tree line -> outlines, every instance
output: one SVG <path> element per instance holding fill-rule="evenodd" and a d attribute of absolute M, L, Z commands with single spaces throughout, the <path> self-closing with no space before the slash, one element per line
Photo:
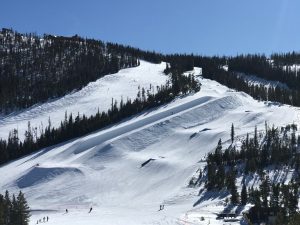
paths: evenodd
<path fill-rule="evenodd" d="M 70 37 L 55 36 L 46 34 L 42 36 L 37 35 L 33 33 L 23 34 L 17 32 L 10 29 L 2 29 L 0 32 L 0 114 L 7 114 L 16 110 L 27 108 L 37 103 L 41 103 L 51 99 L 63 96 L 71 91 L 80 89 L 89 83 L 105 75 L 118 72 L 120 69 L 139 66 L 139 59 L 144 59 L 151 62 L 157 63 L 161 61 L 160 54 L 144 51 L 127 46 L 120 45 L 112 43 L 105 43 L 98 40 L 83 38 L 77 35 Z"/>
<path fill-rule="evenodd" d="M 242 142 L 239 150 L 237 150 L 234 144 L 235 137 L 234 126 L 232 123 L 231 132 L 231 144 L 224 150 L 220 139 L 214 152 L 209 153 L 206 158 L 207 164 L 203 171 L 201 171 L 199 177 L 196 181 L 192 179 L 190 185 L 195 186 L 204 182 L 207 191 L 227 191 L 230 195 L 230 202 L 235 205 L 239 204 L 244 205 L 250 203 L 254 205 L 249 212 L 249 217 L 252 222 L 258 222 L 266 221 L 268 217 L 272 214 L 276 216 L 277 220 L 276 224 L 287 224 L 295 220 L 299 217 L 298 213 L 300 169 L 300 154 L 297 150 L 300 145 L 300 137 L 296 136 L 297 126 L 293 124 L 278 128 L 273 127 L 269 128 L 266 122 L 264 134 L 258 132 L 256 126 L 252 138 L 248 134 Z M 294 171 L 291 179 L 287 185 L 282 181 L 271 181 L 269 177 L 269 170 L 280 172 L 291 169 Z M 253 174 L 258 174 L 260 178 L 260 185 L 255 188 L 253 186 L 247 188 L 247 178 L 253 178 Z M 242 188 L 239 193 L 236 182 L 238 177 L 242 177 Z"/>
<path fill-rule="evenodd" d="M 289 60 L 285 60 L 284 55 L 273 55 L 273 61 L 272 58 L 268 59 L 265 55 L 258 55 L 256 54 L 252 55 L 243 55 L 232 57 L 228 59 L 228 70 L 232 72 L 242 72 L 246 74 L 254 75 L 261 78 L 268 80 L 277 81 L 284 83 L 291 89 L 299 90 L 300 86 L 300 78 L 297 76 L 296 72 L 288 68 L 284 69 L 283 65 L 284 66 L 290 66 Z M 295 57 L 289 57 L 291 62 L 297 63 L 299 58 L 295 55 L 291 54 Z"/>
<path fill-rule="evenodd" d="M 4 195 L 0 194 L 0 225 L 27 225 L 29 224 L 30 214 L 30 209 L 28 205 L 27 201 L 23 193 L 20 191 L 18 195 L 16 197 L 13 193 L 12 197 L 8 191 L 6 191 Z"/>

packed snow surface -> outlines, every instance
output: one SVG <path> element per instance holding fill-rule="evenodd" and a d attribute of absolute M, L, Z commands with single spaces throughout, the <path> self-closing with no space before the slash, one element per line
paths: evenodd
<path fill-rule="evenodd" d="M 18 129 L 19 133 L 19 138 L 22 140 L 27 129 L 29 120 L 32 127 L 37 127 L 38 131 L 48 125 L 49 117 L 53 127 L 58 127 L 64 118 L 66 111 L 69 115 L 71 113 L 76 116 L 79 113 L 88 116 L 96 114 L 98 110 L 102 111 L 106 111 L 111 107 L 112 99 L 116 100 L 119 104 L 122 98 L 125 103 L 127 99 L 135 99 L 138 92 L 138 88 L 148 90 L 150 89 L 150 84 L 152 85 L 151 90 L 156 91 L 156 87 L 165 84 L 168 77 L 162 72 L 166 67 L 165 63 L 158 64 L 154 64 L 143 61 L 141 61 L 139 66 L 135 68 L 124 69 L 115 74 L 107 75 L 94 82 L 89 83 L 88 85 L 79 91 L 71 93 L 61 98 L 43 104 L 37 105 L 23 111 L 14 113 L 10 115 L 0 117 L 0 138 L 4 139 L 8 139 L 8 132 L 14 129 Z"/>
<path fill-rule="evenodd" d="M 51 219 L 46 224 L 65 225 L 100 225 L 115 224 L 113 225 L 170 224 L 229 224 L 221 220 L 216 220 L 216 214 L 224 210 L 224 199 L 219 198 L 217 194 L 210 196 L 198 196 L 199 188 L 187 188 L 188 183 L 191 178 L 204 163 L 200 160 L 209 152 L 214 150 L 219 138 L 225 143 L 230 141 L 230 127 L 234 122 L 236 134 L 242 136 L 253 131 L 256 124 L 261 131 L 266 121 L 277 126 L 284 125 L 294 122 L 299 123 L 299 108 L 263 102 L 259 102 L 244 93 L 234 91 L 211 80 L 199 78 L 202 84 L 201 92 L 177 99 L 166 105 L 140 114 L 115 125 L 83 137 L 42 150 L 0 167 L 0 185 L 2 192 L 7 189 L 16 194 L 21 189 L 25 194 L 33 211 L 30 225 L 36 224 L 37 220 L 47 216 Z M 139 67 L 121 72 L 126 76 L 133 77 L 128 72 L 136 73 L 144 68 L 146 78 L 157 77 L 158 83 L 162 81 L 161 72 L 164 66 L 144 63 Z M 136 85 L 132 87 L 135 77 L 128 81 L 124 78 L 123 90 L 136 91 Z M 107 83 L 107 87 L 114 88 L 114 79 L 119 79 L 112 74 L 111 79 L 103 78 Z M 46 110 L 34 115 L 41 118 L 47 117 L 47 104 L 38 107 Z M 57 105 L 52 112 L 53 107 L 48 108 L 50 114 L 56 110 L 63 112 L 65 105 Z M 97 94 L 93 95 L 93 91 L 89 92 L 89 96 L 105 99 L 95 88 Z M 83 104 L 74 110 L 89 110 Z M 77 100 L 74 96 L 74 103 L 83 101 L 81 94 Z M 200 68 L 195 68 L 194 74 L 200 74 Z M 159 211 L 160 204 L 166 205 L 163 210 Z M 90 207 L 94 207 L 92 212 L 88 214 Z M 106 103 L 109 108 L 110 97 Z M 231 225 L 240 223 L 230 222 Z M 64 213 L 67 208 L 69 213 Z"/>

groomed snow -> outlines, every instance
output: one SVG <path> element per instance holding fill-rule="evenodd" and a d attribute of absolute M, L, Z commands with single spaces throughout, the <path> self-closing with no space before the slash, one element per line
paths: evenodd
<path fill-rule="evenodd" d="M 224 224 L 222 220 L 216 220 L 216 214 L 224 209 L 224 200 L 214 197 L 203 199 L 198 195 L 199 188 L 186 188 L 189 180 L 201 165 L 200 159 L 215 148 L 219 137 L 225 143 L 230 141 L 230 132 L 231 122 L 235 125 L 235 134 L 240 135 L 252 132 L 257 124 L 259 130 L 264 128 L 265 120 L 277 126 L 284 125 L 294 122 L 299 124 L 299 108 L 269 103 L 258 102 L 251 97 L 244 93 L 234 91 L 214 81 L 200 78 L 202 85 L 201 91 L 195 94 L 177 99 L 171 103 L 154 110 L 143 113 L 124 122 L 52 148 L 44 149 L 28 156 L 0 167 L 0 186 L 2 191 L 8 189 L 15 193 L 21 189 L 25 194 L 33 211 L 31 225 L 35 224 L 38 219 L 49 216 L 49 225 L 80 225 L 84 224 L 93 225 L 109 224 L 122 225 L 129 224 L 133 225 L 148 224 Z M 145 63 L 152 72 L 156 70 L 159 77 L 164 66 Z M 166 205 L 164 210 L 158 211 L 160 203 Z M 88 211 L 91 205 L 94 209 L 89 215 Z M 195 68 L 195 74 L 199 73 L 201 69 Z M 154 159 L 145 165 L 141 165 L 150 159 Z M 68 215 L 64 213 L 66 208 L 70 211 Z M 203 216 L 205 221 L 200 221 Z"/>
<path fill-rule="evenodd" d="M 49 116 L 53 127 L 58 127 L 63 119 L 64 121 L 65 111 L 69 114 L 71 113 L 76 116 L 79 113 L 88 116 L 96 114 L 98 110 L 103 111 L 107 111 L 111 106 L 112 98 L 119 103 L 122 97 L 124 102 L 128 99 L 134 99 L 137 97 L 138 87 L 148 90 L 151 84 L 154 89 L 151 90 L 156 91 L 156 87 L 165 84 L 168 77 L 162 72 L 166 67 L 165 63 L 158 64 L 154 64 L 143 61 L 141 61 L 138 67 L 120 70 L 118 73 L 104 76 L 96 81 L 90 83 L 85 87 L 77 92 L 71 93 L 61 98 L 43 104 L 37 105 L 23 111 L 14 113 L 10 115 L 0 117 L 0 138 L 4 139 L 8 139 L 8 132 L 16 128 L 18 129 L 20 140 L 24 139 L 24 134 L 27 129 L 29 120 L 31 124 L 31 127 L 44 128 L 48 125 Z"/>

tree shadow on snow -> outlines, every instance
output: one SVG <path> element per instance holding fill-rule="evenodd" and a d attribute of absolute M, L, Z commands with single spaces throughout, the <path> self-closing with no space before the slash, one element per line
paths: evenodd
<path fill-rule="evenodd" d="M 224 191 L 219 191 L 221 192 L 215 191 L 208 191 L 206 192 L 201 196 L 199 200 L 198 200 L 193 204 L 193 208 L 194 207 L 205 201 L 212 200 L 214 200 L 218 198 L 221 199 L 226 197 L 227 195 L 228 197 L 228 192 Z"/>

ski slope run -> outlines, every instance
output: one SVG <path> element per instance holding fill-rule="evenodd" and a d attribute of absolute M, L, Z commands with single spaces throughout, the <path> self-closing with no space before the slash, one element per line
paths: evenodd
<path fill-rule="evenodd" d="M 143 61 L 141 61 L 139 67 L 124 69 L 115 74 L 106 75 L 94 82 L 89 83 L 86 87 L 76 92 L 71 93 L 63 97 L 43 104 L 37 105 L 23 111 L 17 112 L 7 116 L 0 116 L 0 138 L 4 139 L 8 139 L 8 132 L 17 128 L 19 132 L 19 137 L 22 141 L 24 138 L 24 134 L 28 126 L 28 121 L 30 121 L 32 127 L 37 127 L 38 131 L 48 125 L 49 117 L 53 127 L 58 127 L 65 116 L 65 113 L 76 115 L 79 113 L 88 116 L 96 114 L 98 110 L 102 111 L 106 111 L 111 108 L 112 99 L 117 100 L 118 104 L 122 98 L 124 102 L 128 99 L 135 99 L 138 92 L 138 88 L 142 89 L 149 90 L 151 84 L 155 91 L 157 86 L 165 84 L 168 77 L 162 72 L 166 67 L 165 63 L 158 64 L 154 64 Z"/>
<path fill-rule="evenodd" d="M 37 219 L 49 216 L 49 225 L 116 224 L 124 225 L 129 224 L 224 224 L 216 219 L 216 214 L 224 209 L 224 200 L 215 197 L 202 199 L 198 196 L 199 188 L 187 188 L 189 180 L 201 165 L 200 159 L 215 148 L 217 142 L 220 137 L 225 144 L 230 142 L 230 126 L 234 122 L 236 134 L 241 136 L 254 131 L 254 126 L 258 125 L 258 130 L 264 129 L 265 120 L 277 126 L 288 124 L 292 122 L 299 123 L 299 108 L 262 102 L 258 102 L 244 93 L 234 91 L 211 80 L 199 78 L 202 84 L 201 91 L 192 95 L 179 98 L 168 104 L 153 110 L 147 111 L 120 123 L 83 137 L 42 150 L 0 167 L 0 186 L 2 191 L 7 189 L 14 193 L 22 190 L 25 194 L 33 211 L 30 225 L 36 224 Z M 160 75 L 157 65 L 149 65 L 149 70 L 156 70 Z M 200 69 L 196 68 L 192 72 L 196 74 L 200 73 Z M 161 204 L 165 205 L 164 210 L 158 211 Z M 67 207 L 70 213 L 64 213 Z M 90 207 L 94 210 L 88 213 Z"/>

